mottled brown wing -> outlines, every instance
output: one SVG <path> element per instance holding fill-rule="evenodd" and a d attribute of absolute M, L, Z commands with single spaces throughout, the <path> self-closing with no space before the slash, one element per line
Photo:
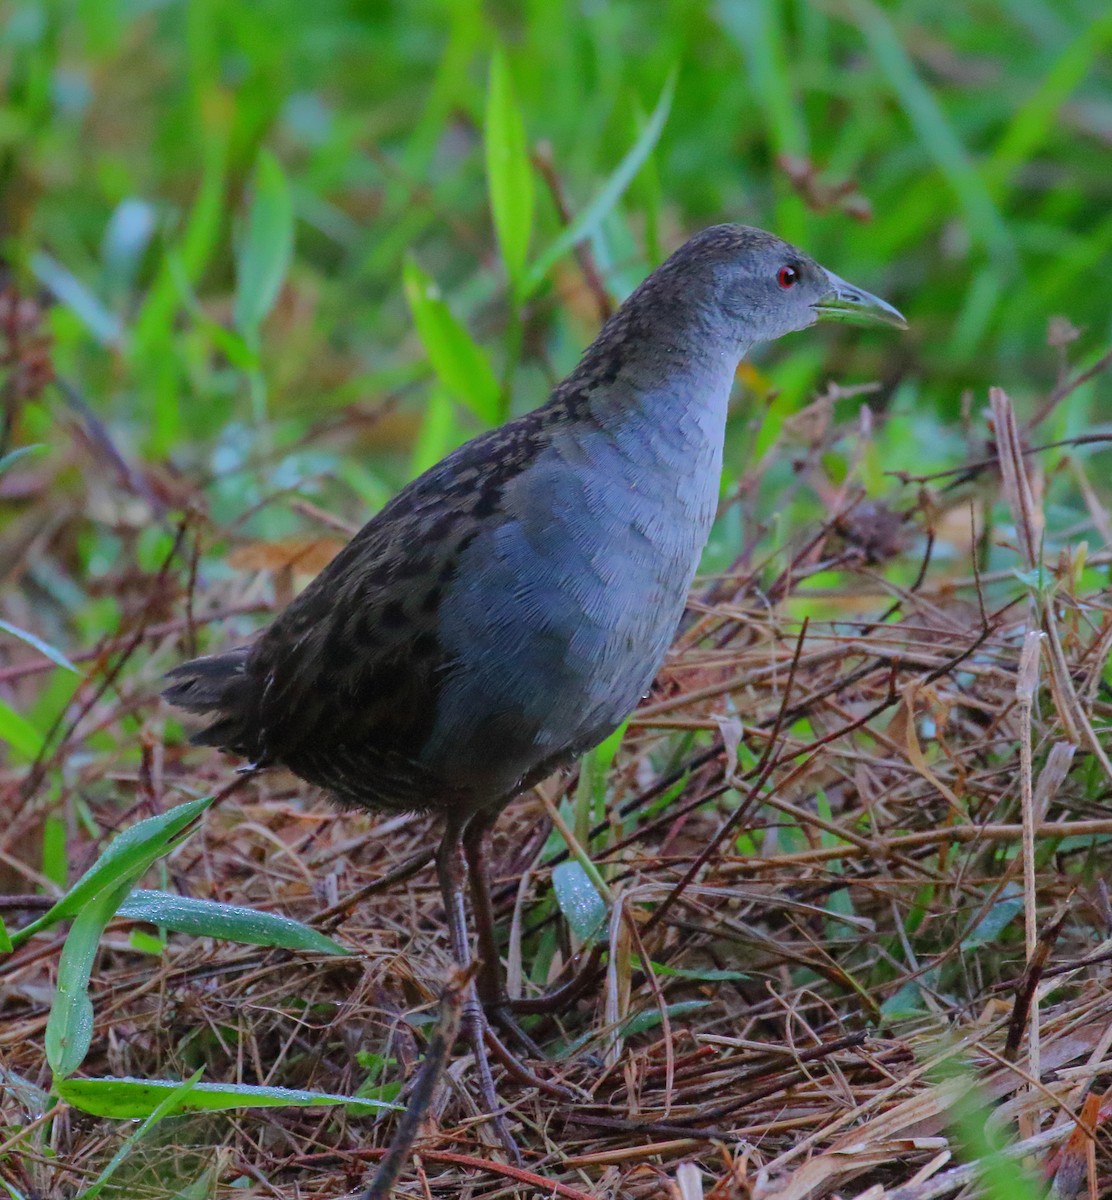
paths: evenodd
<path fill-rule="evenodd" d="M 438 673 L 445 668 L 438 655 L 436 619 L 440 588 L 455 566 L 450 541 L 423 552 L 416 547 L 418 513 L 404 519 L 372 522 L 264 633 L 253 649 L 246 667 L 256 701 L 254 719 L 261 758 L 282 760 L 292 766 L 307 752 L 316 757 L 331 747 L 377 746 L 408 758 L 414 758 L 427 734 L 435 708 Z"/>
<path fill-rule="evenodd" d="M 445 660 L 437 636 L 438 610 L 445 589 L 451 586 L 460 554 L 484 526 L 502 519 L 502 490 L 543 445 L 547 420 L 539 410 L 471 441 L 403 490 L 362 530 L 264 633 L 252 650 L 245 668 L 253 701 L 249 724 L 258 761 L 281 761 L 306 778 L 341 792 L 334 775 L 341 768 L 347 781 L 360 771 L 388 776 L 422 775 L 418 757 L 434 721 L 440 683 L 457 664 Z"/>

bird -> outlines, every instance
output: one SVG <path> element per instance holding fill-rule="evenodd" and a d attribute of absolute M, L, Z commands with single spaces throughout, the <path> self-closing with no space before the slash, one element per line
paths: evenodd
<path fill-rule="evenodd" d="M 164 696 L 172 705 L 210 720 L 191 740 L 246 758 L 254 767 L 281 765 L 349 807 L 438 813 L 444 830 L 436 858 L 451 951 L 461 969 L 472 970 L 466 891 L 487 922 L 479 927 L 481 989 L 471 980 L 462 1013 L 485 1110 L 493 1117 L 497 1103 L 486 1046 L 497 1046 L 483 1007 L 499 988 L 483 855 L 491 826 L 508 803 L 610 736 L 647 693 L 673 639 L 716 514 L 728 404 L 737 366 L 751 348 L 828 319 L 907 326 L 894 306 L 842 279 L 776 235 L 744 225 L 720 223 L 693 235 L 628 296 L 544 404 L 464 443 L 399 491 L 251 643 L 184 663 L 170 672 Z"/>

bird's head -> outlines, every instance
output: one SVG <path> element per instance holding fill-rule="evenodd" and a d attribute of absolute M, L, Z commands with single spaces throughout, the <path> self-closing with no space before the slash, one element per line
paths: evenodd
<path fill-rule="evenodd" d="M 906 329 L 906 320 L 891 304 L 835 275 L 790 244 L 764 231 L 739 225 L 720 225 L 702 231 L 678 250 L 668 264 L 671 286 L 681 285 L 690 288 L 705 316 L 735 331 L 743 347 L 775 339 L 823 320 L 852 321 L 861 324 L 887 324 Z"/>

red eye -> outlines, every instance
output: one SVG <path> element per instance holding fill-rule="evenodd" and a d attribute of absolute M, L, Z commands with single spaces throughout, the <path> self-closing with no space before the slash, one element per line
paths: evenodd
<path fill-rule="evenodd" d="M 798 281 L 799 275 L 797 269 L 789 264 L 781 267 L 777 275 L 777 280 L 780 287 L 785 290 L 791 288 Z"/>

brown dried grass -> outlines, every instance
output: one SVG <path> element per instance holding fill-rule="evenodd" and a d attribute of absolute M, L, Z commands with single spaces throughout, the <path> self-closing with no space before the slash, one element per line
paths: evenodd
<path fill-rule="evenodd" d="M 1097 1194 L 1109 1177 L 1105 1094 L 1112 1080 L 1112 915 L 1102 877 L 1112 825 L 1112 770 L 1102 738 L 1111 707 L 1101 679 L 1112 642 L 1108 593 L 1081 590 L 1077 547 L 1046 560 L 1039 460 L 1004 394 L 993 394 L 990 450 L 957 489 L 903 480 L 882 503 L 824 479 L 817 462 L 836 434 L 827 395 L 794 428 L 800 462 L 831 515 L 766 563 L 745 558 L 702 589 L 657 688 L 633 719 L 609 781 L 609 828 L 592 851 L 615 898 L 609 962 L 583 997 L 533 1031 L 551 1044 L 584 1038 L 573 1055 L 549 1068 L 586 1091 L 583 1103 L 566 1106 L 501 1079 L 526 1166 L 508 1165 L 481 1122 L 461 1059 L 443 1077 L 399 1195 L 418 1196 L 696 1197 L 807 1200 L 834 1194 L 921 1200 L 960 1193 L 975 1177 L 959 1160 L 949 1118 L 954 1097 L 976 1078 L 1027 1163 L 1058 1178 L 1060 1195 Z M 428 818 L 338 813 L 292 778 L 270 773 L 224 803 L 169 863 L 162 884 L 331 926 L 358 957 L 327 960 L 174 936 L 160 959 L 135 952 L 121 922 L 111 927 L 94 974 L 95 1036 L 87 1073 L 178 1078 L 203 1063 L 208 1079 L 354 1092 L 366 1078 L 357 1049 L 394 1059 L 386 1079 L 413 1077 L 448 963 L 432 869 L 385 887 L 436 835 Z M 266 608 L 254 580 L 181 605 L 190 577 L 173 563 L 145 582 L 129 628 L 85 657 L 89 673 L 46 762 L 2 775 L 8 823 L 0 838 L 9 919 L 34 910 L 42 823 L 51 813 L 88 814 L 68 832 L 88 863 L 115 828 L 226 782 L 229 767 L 213 755 L 164 744 L 156 682 L 200 624 Z M 310 1109 L 168 1119 L 128 1162 L 115 1194 L 154 1198 L 211 1168 L 215 1196 L 335 1198 L 359 1188 L 384 1151 L 394 1122 Z M 44 1112 L 17 1087 L 1 1098 L 0 1173 L 25 1195 L 69 1196 L 89 1183 L 119 1143 L 122 1128 L 57 1104 Z M 513 979 L 522 979 L 547 930 L 557 927 L 552 983 L 572 949 L 550 901 L 551 866 L 536 861 L 567 779 L 510 806 L 499 827 L 495 894 Z M 50 1086 L 41 1043 L 63 933 L 50 931 L 0 964 L 0 1063 L 10 1079 Z M 1011 536 L 986 524 L 1001 493 L 1013 519 L 1017 568 L 1045 572 L 1042 590 L 974 567 L 983 540 Z M 35 693 L 37 661 L 17 653 L 0 670 L 0 686 L 25 701 Z M 614 1022 L 656 1009 L 662 1023 L 629 1037 Z M 1094 528 L 1108 527 L 1100 487 L 1084 481 Z M 756 484 L 739 499 L 747 529 L 759 529 Z M 894 580 L 916 545 L 922 569 L 900 586 Z M 1014 896 L 1024 908 L 981 938 Z M 964 1061 L 967 1075 L 940 1079 L 940 1062 Z M 932 553 L 947 539 L 956 552 L 942 563 Z M 1087 564 L 1112 564 L 1106 545 Z"/>

